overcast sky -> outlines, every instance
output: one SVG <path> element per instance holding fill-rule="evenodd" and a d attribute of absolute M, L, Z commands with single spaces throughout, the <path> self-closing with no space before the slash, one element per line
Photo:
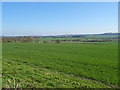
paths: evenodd
<path fill-rule="evenodd" d="M 3 35 L 50 35 L 69 34 L 77 34 L 96 33 L 103 33 L 114 32 L 118 32 L 118 24 L 117 26 L 118 20 L 118 3 L 116 2 L 55 2 L 15 2 L 4 2 L 3 5 L 2 9 L 3 19 Z"/>

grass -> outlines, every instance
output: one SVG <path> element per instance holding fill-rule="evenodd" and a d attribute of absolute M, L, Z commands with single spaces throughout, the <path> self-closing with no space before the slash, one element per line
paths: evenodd
<path fill-rule="evenodd" d="M 118 62 L 118 46 L 116 42 L 108 42 L 104 43 L 87 44 L 71 43 L 63 43 L 55 44 L 49 43 L 45 44 L 39 43 L 3 43 L 3 87 L 8 87 L 10 86 L 8 82 L 9 79 L 15 81 L 16 79 L 18 84 L 19 82 L 21 87 L 57 87 L 92 87 L 90 88 L 98 87 L 102 87 L 100 88 L 107 87 L 118 87 L 118 76 L 117 72 L 119 71 L 117 66 Z M 45 73 L 48 73 L 48 76 L 45 75 Z M 12 84 L 12 88 L 14 86 L 13 82 Z M 59 83 L 56 82 L 61 82 Z M 76 84 L 73 83 L 78 83 Z"/>
<path fill-rule="evenodd" d="M 76 77 L 77 76 L 62 73 L 53 71 L 53 70 L 48 69 L 44 68 L 40 68 L 37 66 L 33 64 L 34 65 L 27 64 L 29 63 L 25 64 L 24 62 L 17 62 L 13 60 L 7 60 L 5 59 L 3 65 L 4 63 L 3 70 L 4 71 L 3 78 L 4 78 L 3 83 L 3 87 L 7 88 L 14 87 L 14 89 L 17 84 L 19 86 L 17 87 L 27 88 L 25 87 L 34 88 L 51 88 L 55 87 L 60 88 L 84 88 L 91 87 L 96 88 L 101 87 L 105 88 L 109 88 L 111 87 L 104 84 L 103 83 L 88 79 Z"/>

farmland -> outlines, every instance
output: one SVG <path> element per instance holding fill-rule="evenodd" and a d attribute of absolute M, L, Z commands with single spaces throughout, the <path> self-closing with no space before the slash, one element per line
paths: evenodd
<path fill-rule="evenodd" d="M 118 57 L 118 46 L 117 42 L 98 42 L 94 43 L 44 43 L 3 43 L 3 56 L 3 87 L 6 88 L 18 86 L 19 87 L 28 88 L 32 87 L 39 88 L 37 87 L 44 88 L 82 88 L 88 88 L 86 87 L 95 88 L 110 88 L 114 87 L 114 88 L 118 87 Z"/>

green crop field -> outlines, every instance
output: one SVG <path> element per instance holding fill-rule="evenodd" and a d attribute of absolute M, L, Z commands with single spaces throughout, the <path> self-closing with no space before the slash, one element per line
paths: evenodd
<path fill-rule="evenodd" d="M 3 67 L 3 86 L 4 88 L 15 87 L 30 88 L 28 87 L 43 88 L 89 88 L 87 87 L 94 88 L 114 88 L 118 87 L 118 70 L 119 72 L 118 65 L 118 46 L 117 42 L 101 42 L 97 43 L 89 44 L 71 43 L 58 43 L 60 44 L 54 43 L 7 43 L 3 43 L 3 56 L 3 61 L 2 59 Z"/>
<path fill-rule="evenodd" d="M 116 38 L 120 36 L 116 35 L 90 35 L 88 36 L 83 37 L 79 37 L 69 38 L 70 37 L 66 38 L 48 38 L 50 37 L 46 38 L 42 38 L 38 39 L 41 41 L 45 41 L 58 40 L 73 40 L 78 39 L 82 40 L 89 39 L 95 39 L 100 40 L 98 39 L 103 39 Z"/>

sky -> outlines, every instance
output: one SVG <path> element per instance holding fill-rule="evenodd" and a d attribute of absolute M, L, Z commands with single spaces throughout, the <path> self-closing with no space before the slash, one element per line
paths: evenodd
<path fill-rule="evenodd" d="M 88 34 L 101 33 L 118 32 L 118 3 L 116 2 L 3 2 L 2 5 L 2 31 L 3 35 L 54 35 L 73 34 Z"/>

